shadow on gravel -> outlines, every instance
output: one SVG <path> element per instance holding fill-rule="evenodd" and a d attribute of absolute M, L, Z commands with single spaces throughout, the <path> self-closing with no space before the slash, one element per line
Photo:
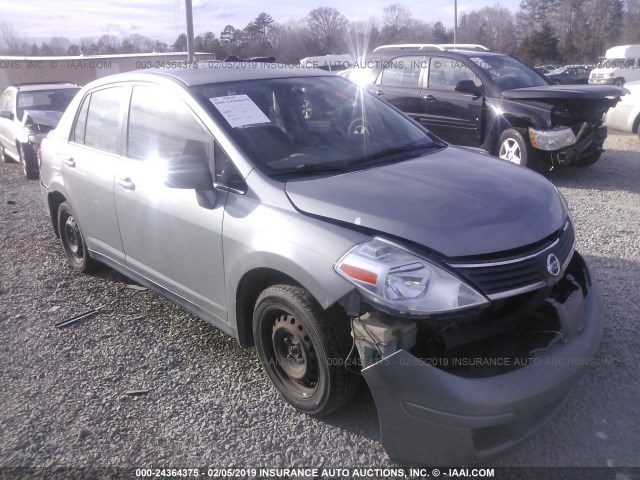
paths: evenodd
<path fill-rule="evenodd" d="M 607 150 L 598 162 L 589 167 L 580 167 L 570 166 L 556 169 L 546 175 L 548 179 L 558 187 L 562 187 L 586 190 L 623 191 L 636 194 L 640 193 L 640 139 L 638 145 L 638 151 Z"/>
<path fill-rule="evenodd" d="M 331 415 L 320 420 L 323 422 L 374 441 L 380 441 L 380 430 L 377 412 L 373 398 L 364 379 L 352 401 L 347 405 Z"/>

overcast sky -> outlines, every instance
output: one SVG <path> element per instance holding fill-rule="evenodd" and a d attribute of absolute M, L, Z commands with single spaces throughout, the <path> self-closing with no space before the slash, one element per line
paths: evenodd
<path fill-rule="evenodd" d="M 83 37 L 99 37 L 104 34 L 112 34 L 123 38 L 134 33 L 171 44 L 180 32 L 186 32 L 185 21 L 184 0 L 113 0 L 109 1 L 61 0 L 55 2 L 48 0 L 25 1 L 2 0 L 2 14 L 0 21 L 8 23 L 18 30 L 23 37 L 40 42 L 53 36 L 63 36 L 71 40 L 77 40 Z M 279 24 L 302 19 L 314 8 L 325 6 L 336 8 L 351 21 L 364 20 L 373 15 L 381 19 L 383 7 L 393 3 L 400 3 L 411 11 L 413 17 L 431 23 L 442 21 L 449 29 L 453 24 L 453 0 L 355 0 L 351 2 L 336 0 L 288 0 L 272 2 L 253 0 L 216 1 L 212 0 L 192 0 L 194 15 L 194 29 L 196 34 L 206 31 L 213 31 L 217 36 L 228 23 L 236 28 L 242 28 L 262 12 L 269 13 Z M 481 0 L 475 2 L 468 0 L 458 0 L 458 12 L 478 9 L 483 6 L 496 5 L 496 1 Z M 501 0 L 500 4 L 515 11 L 521 0 Z"/>

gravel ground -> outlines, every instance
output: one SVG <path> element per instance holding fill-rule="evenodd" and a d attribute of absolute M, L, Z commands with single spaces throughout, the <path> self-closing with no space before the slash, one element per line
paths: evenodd
<path fill-rule="evenodd" d="M 154 293 L 130 288 L 131 281 L 107 268 L 87 276 L 72 272 L 43 208 L 38 182 L 24 180 L 18 165 L 0 163 L 0 466 L 166 466 L 170 467 L 237 466 L 299 467 L 304 466 L 393 466 L 379 443 L 378 423 L 373 399 L 364 385 L 351 405 L 321 421 L 299 413 L 282 401 L 261 371 L 254 349 L 243 350 L 231 338 Z M 640 340 L 637 333 L 640 310 L 640 140 L 634 135 L 610 134 L 602 160 L 588 169 L 568 168 L 549 174 L 571 204 L 581 251 L 591 265 L 602 288 L 606 304 L 607 326 L 597 359 L 555 420 L 522 444 L 490 462 L 488 466 L 640 466 L 638 408 L 640 396 Z M 105 307 L 100 313 L 64 328 L 55 328 L 55 323 L 100 306 Z M 126 392 L 149 391 L 136 397 Z"/>

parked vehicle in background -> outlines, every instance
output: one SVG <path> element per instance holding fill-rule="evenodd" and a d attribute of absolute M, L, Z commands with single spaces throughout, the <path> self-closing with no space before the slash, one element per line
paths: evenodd
<path fill-rule="evenodd" d="M 443 139 L 456 145 L 479 148 L 510 162 L 540 170 L 571 164 L 582 166 L 591 165 L 600 158 L 607 132 L 602 121 L 603 115 L 626 91 L 618 87 L 581 85 L 577 86 L 550 85 L 545 78 L 515 58 L 500 53 L 478 50 L 455 50 L 448 47 L 440 49 L 395 51 L 390 48 L 379 54 L 373 53 L 357 61 L 349 75 L 350 80 L 368 87 L 372 91 L 400 109 Z"/>
<path fill-rule="evenodd" d="M 605 56 L 590 73 L 589 80 L 589 84 L 611 84 L 619 86 L 625 85 L 628 82 L 640 80 L 640 44 L 626 45 L 613 47 L 607 50 Z"/>
<path fill-rule="evenodd" d="M 314 56 L 304 58 L 300 61 L 300 65 L 305 68 L 318 68 L 326 71 L 339 72 L 343 71 L 349 68 L 353 65 L 354 60 L 352 56 L 348 54 L 341 54 L 335 55 Z"/>
<path fill-rule="evenodd" d="M 618 104 L 607 111 L 606 118 L 606 125 L 610 128 L 626 132 L 638 133 L 640 136 L 640 81 L 630 82 L 625 84 L 625 88 L 631 93 L 622 98 Z"/>
<path fill-rule="evenodd" d="M 383 445 L 394 461 L 433 465 L 466 464 L 506 450 L 550 419 L 589 365 L 603 332 L 603 312 L 598 286 L 583 258 L 575 250 L 576 240 L 568 206 L 556 188 L 542 176 L 488 156 L 451 147 L 378 97 L 329 72 L 237 63 L 194 69 L 137 72 L 104 78 L 86 86 L 73 101 L 57 127 L 42 143 L 43 201 L 72 268 L 83 273 L 100 261 L 162 294 L 235 337 L 242 346 L 255 346 L 264 370 L 281 396 L 302 413 L 324 416 L 349 402 L 363 377 L 373 394 L 380 419 Z M 313 104 L 311 115 L 305 115 L 305 99 Z"/>
<path fill-rule="evenodd" d="M 588 84 L 589 76 L 591 70 L 589 67 L 582 65 L 569 65 L 552 71 L 545 74 L 545 76 L 551 83 L 560 84 Z"/>
<path fill-rule="evenodd" d="M 63 83 L 29 84 L 10 86 L 0 95 L 0 155 L 5 162 L 13 160 L 22 164 L 24 173 L 27 178 L 34 179 L 38 177 L 37 151 L 44 136 L 57 125 L 64 111 L 80 88 L 73 83 Z"/>

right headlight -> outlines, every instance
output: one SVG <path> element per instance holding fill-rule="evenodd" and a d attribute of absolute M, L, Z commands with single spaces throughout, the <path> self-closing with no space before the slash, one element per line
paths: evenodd
<path fill-rule="evenodd" d="M 448 312 L 490 303 L 483 295 L 443 268 L 396 245 L 381 239 L 377 238 L 353 247 L 335 264 L 334 269 L 341 276 L 356 286 L 367 299 L 390 311 L 403 314 L 425 315 Z"/>

